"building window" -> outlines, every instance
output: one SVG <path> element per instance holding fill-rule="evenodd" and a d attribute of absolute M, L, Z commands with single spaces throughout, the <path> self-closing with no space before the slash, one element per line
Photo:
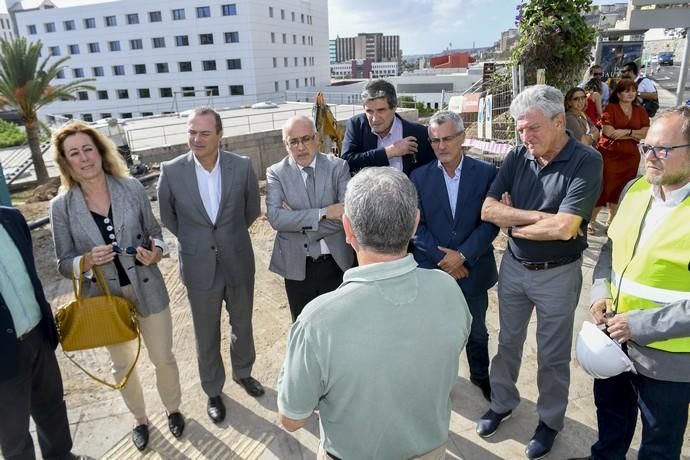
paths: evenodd
<path fill-rule="evenodd" d="M 28 25 L 27 27 L 28 33 L 29 35 L 33 35 L 37 34 L 37 30 L 35 25 Z"/>
<path fill-rule="evenodd" d="M 147 88 L 140 88 L 142 89 L 137 89 L 138 97 L 141 98 L 150 98 L 150 90 Z"/>
<path fill-rule="evenodd" d="M 56 75 L 56 78 L 59 79 L 64 79 L 65 77 L 64 69 L 60 69 Z"/>
<path fill-rule="evenodd" d="M 118 99 L 127 99 L 129 98 L 128 91 L 127 89 L 118 89 L 116 91 Z"/>
<path fill-rule="evenodd" d="M 106 27 L 113 27 L 117 25 L 117 21 L 116 16 L 112 15 L 110 16 L 108 16 L 104 17 L 104 22 Z"/>
<path fill-rule="evenodd" d="M 113 75 L 118 76 L 126 75 L 125 74 L 125 70 L 124 65 L 114 65 L 116 66 L 112 66 L 112 71 Z"/>
<path fill-rule="evenodd" d="M 301 14 L 301 23 L 305 23 L 305 15 L 303 14 Z"/>
<path fill-rule="evenodd" d="M 195 91 L 194 87 L 192 86 L 190 87 L 181 87 L 183 97 L 194 97 Z"/>
<path fill-rule="evenodd" d="M 216 69 L 216 61 L 214 60 L 206 60 L 202 61 L 202 67 L 204 71 L 215 71 Z"/>
<path fill-rule="evenodd" d="M 153 116 L 153 112 L 141 112 L 141 116 L 144 117 L 146 117 Z"/>
<path fill-rule="evenodd" d="M 237 70 L 241 69 L 241 59 L 227 59 L 227 69 L 230 70 Z"/>
<path fill-rule="evenodd" d="M 281 20 L 285 20 L 285 10 L 283 9 L 281 9 Z"/>
<path fill-rule="evenodd" d="M 95 77 L 100 77 L 104 76 L 104 68 L 101 66 L 95 66 L 97 67 L 92 67 L 92 75 Z"/>
<path fill-rule="evenodd" d="M 125 119 L 129 119 L 133 118 L 133 114 L 130 112 L 124 112 L 120 114 L 120 118 Z"/>
<path fill-rule="evenodd" d="M 167 73 L 169 72 L 169 68 L 168 63 L 157 63 L 156 66 L 156 72 L 159 73 Z"/>
<path fill-rule="evenodd" d="M 309 86 L 308 83 L 308 78 L 305 77 L 304 80 L 304 85 L 305 87 Z"/>
<path fill-rule="evenodd" d="M 290 89 L 290 84 L 289 80 L 285 80 L 285 89 L 288 90 Z"/>
<path fill-rule="evenodd" d="M 93 122 L 93 118 L 92 114 L 88 113 L 84 113 L 83 115 L 82 113 L 82 120 L 86 122 Z"/>
<path fill-rule="evenodd" d="M 134 39 L 130 40 L 130 49 L 132 50 L 136 50 L 143 49 L 143 43 L 141 39 Z"/>
<path fill-rule="evenodd" d="M 119 41 L 109 41 L 108 43 L 108 47 L 109 51 L 113 52 L 121 50 L 120 43 Z"/>
<path fill-rule="evenodd" d="M 74 20 L 67 20 L 63 22 L 63 26 L 65 31 L 71 31 L 76 29 L 75 22 Z"/>
<path fill-rule="evenodd" d="M 153 48 L 164 48 L 165 46 L 165 38 L 163 37 L 156 37 L 152 38 L 152 44 Z"/>
<path fill-rule="evenodd" d="M 284 57 L 284 67 L 288 67 L 289 66 L 288 62 L 288 58 L 286 57 Z"/>
<path fill-rule="evenodd" d="M 277 59 L 278 58 L 274 57 L 272 59 L 273 64 L 273 68 L 277 68 Z"/>
<path fill-rule="evenodd" d="M 79 91 L 78 90 L 77 95 L 78 100 L 88 100 L 88 93 L 85 91 Z"/>
<path fill-rule="evenodd" d="M 73 115 L 68 113 L 64 113 L 66 114 L 62 114 L 62 117 L 69 120 L 73 119 Z"/>
<path fill-rule="evenodd" d="M 72 55 L 80 54 L 79 53 L 79 48 L 78 44 L 71 44 L 73 45 L 68 45 L 69 54 Z"/>
<path fill-rule="evenodd" d="M 57 46 L 50 46 L 49 48 L 49 52 L 50 56 L 59 56 L 60 54 L 60 48 Z"/>
<path fill-rule="evenodd" d="M 228 43 L 235 43 L 239 42 L 239 32 L 225 32 L 224 37 L 225 35 L 225 42 Z"/>
<path fill-rule="evenodd" d="M 138 13 L 132 13 L 126 15 L 126 20 L 129 25 L 139 24 L 139 20 Z"/>
<path fill-rule="evenodd" d="M 279 83 L 280 82 L 276 81 L 274 83 L 274 92 L 278 92 L 279 90 Z"/>
<path fill-rule="evenodd" d="M 105 119 L 113 117 L 111 113 L 100 113 L 99 115 L 101 119 Z"/>
<path fill-rule="evenodd" d="M 192 70 L 192 65 L 191 61 L 185 61 L 181 62 L 178 62 L 178 67 L 180 72 L 191 72 Z"/>
<path fill-rule="evenodd" d="M 162 16 L 161 11 L 152 11 L 148 13 L 149 18 L 149 22 L 153 23 L 154 22 L 161 22 L 162 20 Z"/>
<path fill-rule="evenodd" d="M 303 34 L 302 39 L 302 45 L 306 45 L 306 38 Z"/>
<path fill-rule="evenodd" d="M 243 85 L 230 85 L 229 88 L 230 94 L 231 96 L 244 95 L 244 89 Z"/>
<path fill-rule="evenodd" d="M 173 88 L 159 88 L 159 96 L 162 98 L 168 98 L 173 96 L 172 89 Z"/>
<path fill-rule="evenodd" d="M 146 65 L 144 64 L 136 64 L 132 67 L 134 67 L 134 73 L 137 74 L 146 74 Z"/>
<path fill-rule="evenodd" d="M 204 88 L 206 92 L 206 96 L 219 96 L 219 87 L 217 86 L 207 86 Z"/>
<path fill-rule="evenodd" d="M 179 36 L 175 36 L 175 40 L 176 46 L 188 46 L 189 44 L 188 36 L 186 35 L 177 35 Z"/>
<path fill-rule="evenodd" d="M 48 33 L 52 33 L 56 31 L 55 25 L 53 22 L 49 22 L 44 24 L 45 32 Z"/>
<path fill-rule="evenodd" d="M 99 43 L 95 42 L 93 43 L 88 43 L 87 46 L 89 53 L 98 53 L 100 52 L 100 48 Z"/>
<path fill-rule="evenodd" d="M 298 67 L 298 58 L 296 57 L 294 57 L 294 67 Z"/>
<path fill-rule="evenodd" d="M 224 4 L 226 5 L 221 5 L 222 13 L 223 16 L 233 16 L 237 14 L 236 9 L 236 4 Z"/>
<path fill-rule="evenodd" d="M 202 34 L 199 34 L 199 44 L 202 45 L 210 45 L 214 43 L 213 37 L 213 33 L 206 33 Z"/>
<path fill-rule="evenodd" d="M 307 57 L 303 57 L 303 66 L 305 66 L 306 68 L 307 64 Z"/>
<path fill-rule="evenodd" d="M 287 43 L 287 35 L 288 34 L 284 33 L 282 35 L 282 43 L 285 44 Z"/>
<path fill-rule="evenodd" d="M 293 34 L 293 44 L 297 44 L 297 38 L 296 34 Z"/>
<path fill-rule="evenodd" d="M 292 22 L 295 22 L 295 12 L 293 12 L 295 11 L 291 12 L 291 16 Z"/>
<path fill-rule="evenodd" d="M 198 7 L 196 8 L 196 12 L 197 18 L 206 18 L 211 16 L 210 6 L 204 6 L 202 7 Z"/>
<path fill-rule="evenodd" d="M 270 34 L 271 43 L 275 43 L 275 34 L 276 33 L 272 32 Z"/>
<path fill-rule="evenodd" d="M 270 7 L 268 7 L 269 17 L 272 18 L 274 17 L 274 12 L 273 7 L 268 6 Z"/>
<path fill-rule="evenodd" d="M 184 20 L 185 18 L 185 10 L 181 8 L 179 9 L 173 9 L 172 12 L 172 19 L 175 20 Z"/>
<path fill-rule="evenodd" d="M 295 79 L 295 87 L 298 88 L 299 88 L 299 79 Z"/>
<path fill-rule="evenodd" d="M 85 29 L 91 29 L 96 28 L 96 22 L 95 18 L 88 18 L 84 19 L 84 25 Z"/>
<path fill-rule="evenodd" d="M 73 70 L 72 68 L 73 77 L 76 78 L 83 78 L 84 76 L 84 72 L 82 68 L 74 68 Z"/>

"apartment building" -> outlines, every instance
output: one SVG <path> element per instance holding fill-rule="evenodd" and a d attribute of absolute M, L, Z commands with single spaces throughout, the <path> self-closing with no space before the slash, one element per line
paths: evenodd
<path fill-rule="evenodd" d="M 57 82 L 66 82 L 81 78 L 93 78 L 94 91 L 80 91 L 76 101 L 59 101 L 44 108 L 40 115 L 46 118 L 77 118 L 90 121 L 111 117 L 128 118 L 183 111 L 202 104 L 210 104 L 219 107 L 235 107 L 278 98 L 287 90 L 315 91 L 329 84 L 328 25 L 327 0 L 201 0 L 192 3 L 185 0 L 125 0 L 61 8 L 46 0 L 41 8 L 24 10 L 15 6 L 10 9 L 18 35 L 43 42 L 43 52 L 56 57 L 70 56 Z"/>
<path fill-rule="evenodd" d="M 338 63 L 354 60 L 369 60 L 373 62 L 388 62 L 392 61 L 399 62 L 402 58 L 402 51 L 400 48 L 400 40 L 398 35 L 384 35 L 381 33 L 360 33 L 355 37 L 336 37 L 336 59 Z"/>

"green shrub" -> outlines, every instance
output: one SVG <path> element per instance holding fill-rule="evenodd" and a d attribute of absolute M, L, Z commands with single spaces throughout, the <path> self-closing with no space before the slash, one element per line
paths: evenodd
<path fill-rule="evenodd" d="M 0 119 L 0 148 L 11 147 L 20 145 L 26 142 L 26 133 L 15 124 L 4 120 Z"/>

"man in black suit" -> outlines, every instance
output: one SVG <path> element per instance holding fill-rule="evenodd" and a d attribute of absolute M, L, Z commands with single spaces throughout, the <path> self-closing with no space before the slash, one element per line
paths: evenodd
<path fill-rule="evenodd" d="M 394 85 L 384 80 L 374 80 L 367 84 L 361 96 L 365 113 L 351 117 L 347 125 L 341 157 L 347 161 L 352 175 L 368 166 L 392 166 L 408 175 L 417 167 L 432 161 L 435 157 L 428 139 L 427 129 L 423 125 L 405 120 L 396 113 L 397 97 Z"/>
<path fill-rule="evenodd" d="M 46 300 L 34 264 L 30 231 L 22 215 L 16 209 L 0 206 L 0 302 L 0 395 L 0 407 L 4 411 L 0 421 L 0 448 L 5 459 L 35 459 L 35 450 L 29 430 L 29 416 L 33 417 L 35 423 L 42 456 L 48 459 L 77 459 L 76 455 L 71 454 L 72 442 L 63 394 L 63 384 L 54 351 L 58 342 L 56 330 L 50 306 Z"/>

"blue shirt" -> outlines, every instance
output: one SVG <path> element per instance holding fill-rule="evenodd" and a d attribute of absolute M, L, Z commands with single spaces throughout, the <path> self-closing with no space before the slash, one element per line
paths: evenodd
<path fill-rule="evenodd" d="M 40 307 L 35 297 L 34 288 L 21 255 L 12 238 L 2 225 L 0 225 L 0 262 L 0 292 L 9 310 L 14 324 L 16 336 L 19 337 L 31 331 L 41 321 L 41 314 Z"/>
<path fill-rule="evenodd" d="M 450 207 L 452 214 L 453 218 L 455 218 L 455 213 L 456 209 L 458 192 L 462 166 L 464 158 L 464 154 L 461 158 L 460 162 L 455 170 L 455 173 L 453 177 L 450 177 L 447 173 L 445 169 L 440 161 L 437 162 L 437 167 L 442 171 L 446 186 Z"/>

